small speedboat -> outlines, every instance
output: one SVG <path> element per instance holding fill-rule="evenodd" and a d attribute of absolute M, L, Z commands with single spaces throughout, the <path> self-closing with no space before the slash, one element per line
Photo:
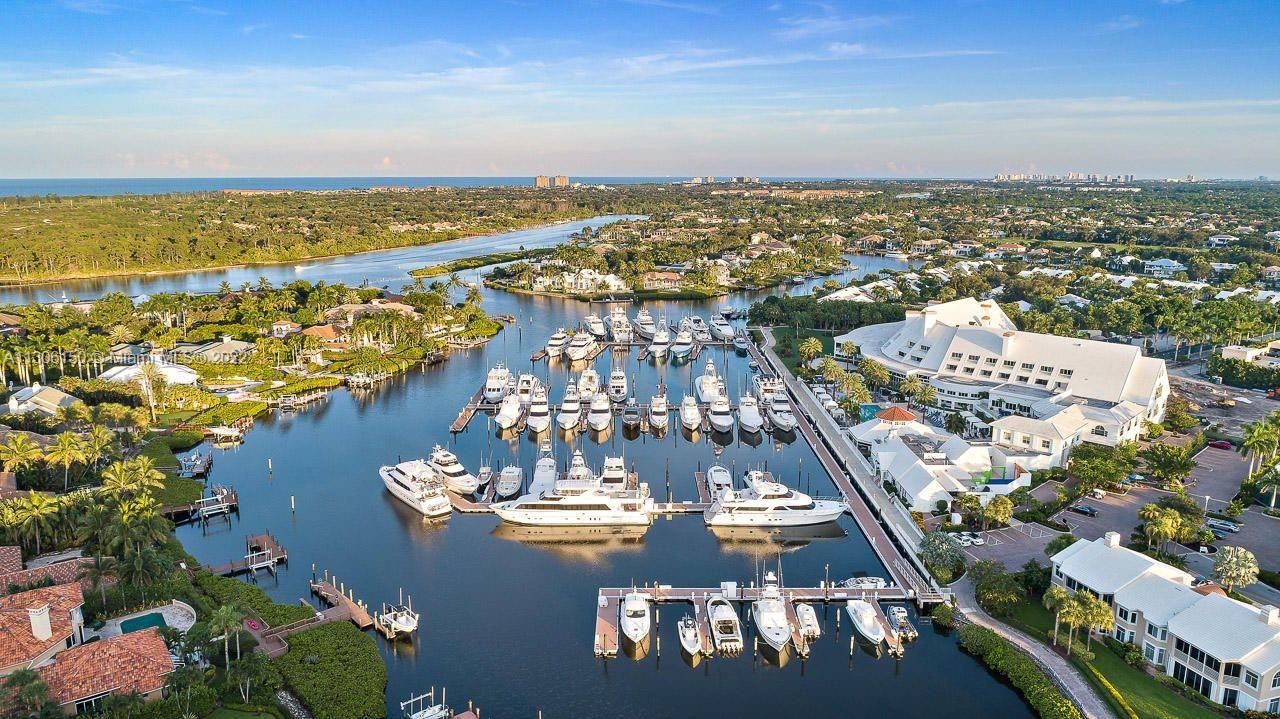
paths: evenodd
<path fill-rule="evenodd" d="M 611 371 L 609 380 L 608 389 L 609 398 L 615 402 L 621 402 L 625 401 L 629 392 L 628 380 L 625 371 L 620 368 L 616 368 Z"/>
<path fill-rule="evenodd" d="M 713 316 L 710 322 L 710 332 L 714 338 L 727 341 L 731 339 L 734 334 L 733 328 L 725 318 L 721 316 Z"/>
<path fill-rule="evenodd" d="M 649 596 L 640 592 L 630 592 L 623 597 L 620 607 L 620 628 L 624 638 L 635 651 L 639 655 L 647 654 L 651 630 L 651 619 Z"/>
<path fill-rule="evenodd" d="M 519 493 L 523 482 L 523 469 L 518 466 L 507 466 L 502 469 L 499 475 L 495 489 L 496 494 L 500 499 L 504 499 L 514 496 Z"/>
<path fill-rule="evenodd" d="M 552 358 L 558 358 L 564 351 L 569 341 L 569 335 L 561 328 L 551 335 L 545 346 L 545 350 L 548 356 Z"/>
<path fill-rule="evenodd" d="M 716 649 L 722 654 L 735 655 L 741 652 L 744 647 L 740 621 L 732 604 L 721 594 L 710 595 L 706 602 L 708 617 L 712 632 L 712 639 Z"/>
<path fill-rule="evenodd" d="M 558 426 L 567 430 L 577 426 L 581 418 L 581 401 L 576 383 L 571 379 L 566 386 L 565 393 L 556 418 Z"/>
<path fill-rule="evenodd" d="M 803 637 L 807 640 L 812 641 L 818 639 L 821 635 L 821 626 L 819 622 L 815 611 L 812 605 L 803 603 L 796 603 L 795 610 L 800 630 Z"/>
<path fill-rule="evenodd" d="M 536 434 L 546 431 L 550 427 L 551 419 L 546 389 L 539 387 L 534 390 L 525 424 L 529 431 Z"/>
<path fill-rule="evenodd" d="M 727 397 L 721 395 L 716 397 L 711 401 L 708 412 L 708 420 L 714 430 L 723 433 L 727 433 L 732 430 L 734 422 L 734 417 L 731 405 Z"/>
<path fill-rule="evenodd" d="M 759 410 L 758 404 L 754 396 L 748 394 L 741 397 L 738 410 L 738 419 L 740 428 L 744 431 L 750 433 L 758 432 L 763 427 L 763 419 Z"/>
<path fill-rule="evenodd" d="M 664 429 L 668 426 L 669 418 L 669 408 L 667 398 L 665 392 L 665 387 L 661 387 L 659 394 L 654 395 L 651 399 L 649 407 L 649 422 L 651 427 L 659 430 Z"/>
<path fill-rule="evenodd" d="M 505 430 L 514 427 L 519 421 L 523 412 L 520 400 L 518 396 L 514 394 L 509 394 L 503 398 L 500 406 L 494 420 L 499 428 Z"/>
<path fill-rule="evenodd" d="M 702 424 L 702 418 L 701 411 L 696 401 L 692 396 L 686 395 L 683 399 L 681 403 L 679 412 L 682 425 L 688 430 L 693 431 L 700 429 Z"/>
<path fill-rule="evenodd" d="M 687 614 L 679 621 L 677 628 L 678 635 L 682 650 L 690 658 L 699 657 L 702 652 L 701 641 L 696 620 L 691 616 Z"/>
<path fill-rule="evenodd" d="M 612 405 L 607 395 L 598 393 L 592 397 L 588 413 L 588 426 L 595 431 L 602 431 L 612 424 Z"/>
<path fill-rule="evenodd" d="M 874 607 L 866 600 L 857 599 L 848 601 L 846 608 L 856 630 L 873 645 L 880 645 L 885 639 L 885 632 Z"/>
<path fill-rule="evenodd" d="M 712 498 L 719 497 L 724 491 L 733 489 L 733 477 L 731 471 L 722 465 L 714 464 L 708 468 L 706 477 L 710 494 Z"/>

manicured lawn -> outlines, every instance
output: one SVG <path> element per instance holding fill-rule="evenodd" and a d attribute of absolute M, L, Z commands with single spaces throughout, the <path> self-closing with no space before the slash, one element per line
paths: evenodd
<path fill-rule="evenodd" d="M 1136 713 L 1144 719 L 1221 719 L 1222 715 L 1176 693 L 1144 672 L 1127 664 L 1122 657 L 1108 647 L 1100 637 L 1096 637 L 1092 647 L 1095 657 L 1092 666 L 1107 679 L 1125 699 Z M 1053 616 L 1037 601 L 1021 603 L 1005 621 L 1035 638 L 1050 642 L 1049 633 L 1053 627 Z M 1109 694 L 1096 680 L 1091 673 L 1082 668 L 1081 672 L 1103 698 L 1112 704 Z M 1060 630 L 1060 644 L 1066 641 L 1067 629 L 1064 625 Z M 1078 631 L 1076 636 L 1083 642 L 1083 633 Z M 1073 657 L 1072 661 L 1080 665 L 1079 661 Z"/>
<path fill-rule="evenodd" d="M 208 719 L 274 719 L 273 715 L 266 713 L 248 712 L 226 708 L 217 708 L 205 718 Z"/>
<path fill-rule="evenodd" d="M 776 327 L 771 330 L 777 342 L 774 350 L 786 364 L 790 371 L 794 374 L 801 363 L 798 347 L 807 337 L 816 337 L 822 342 L 823 348 L 822 354 L 830 356 L 833 352 L 833 346 L 835 333 L 802 329 L 798 333 L 795 329 L 787 327 Z"/>

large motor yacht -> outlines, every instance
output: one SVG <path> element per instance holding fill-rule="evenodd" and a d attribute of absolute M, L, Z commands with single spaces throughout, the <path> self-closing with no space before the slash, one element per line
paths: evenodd
<path fill-rule="evenodd" d="M 731 340 L 734 335 L 734 330 L 727 320 L 721 316 L 717 315 L 712 317 L 710 324 L 710 333 L 717 339 L 725 341 Z"/>
<path fill-rule="evenodd" d="M 694 315 L 689 318 L 689 328 L 694 340 L 703 343 L 710 343 L 713 339 L 708 324 L 700 315 Z"/>
<path fill-rule="evenodd" d="M 647 309 L 641 308 L 638 312 L 632 325 L 635 334 L 646 339 L 652 338 L 656 330 L 656 326 L 652 316 Z"/>
<path fill-rule="evenodd" d="M 509 429 L 515 426 L 519 421 L 523 413 L 523 409 L 519 397 L 513 393 L 503 398 L 494 420 L 498 427 L 503 430 Z"/>
<path fill-rule="evenodd" d="M 522 405 L 527 407 L 531 402 L 533 397 L 534 391 L 541 386 L 541 382 L 535 375 L 526 373 L 520 375 L 517 381 L 516 388 L 516 394 L 519 398 Z"/>
<path fill-rule="evenodd" d="M 484 398 L 487 402 L 494 403 L 500 402 L 508 392 L 511 372 L 501 361 L 488 372 L 483 393 Z"/>
<path fill-rule="evenodd" d="M 647 485 L 642 483 L 635 490 L 614 490 L 603 488 L 597 478 L 577 479 L 567 477 L 554 482 L 550 491 L 533 492 L 533 485 L 529 493 L 511 501 L 494 503 L 491 508 L 503 521 L 524 525 L 583 526 L 647 526 L 652 523 L 653 503 Z"/>
<path fill-rule="evenodd" d="M 479 483 L 476 477 L 465 469 L 454 453 L 436 444 L 428 460 L 428 464 L 440 474 L 440 478 L 446 488 L 458 494 L 465 495 L 472 494 L 478 489 Z"/>
<path fill-rule="evenodd" d="M 712 399 L 708 411 L 708 420 L 713 429 L 718 432 L 725 433 L 731 432 L 734 424 L 734 418 L 731 404 L 726 396 L 722 394 Z"/>
<path fill-rule="evenodd" d="M 681 403 L 679 411 L 681 422 L 684 427 L 691 431 L 695 431 L 701 428 L 702 422 L 702 414 L 695 398 L 689 395 L 685 395 Z"/>
<path fill-rule="evenodd" d="M 570 380 L 566 386 L 564 394 L 556 420 L 559 427 L 566 430 L 574 428 L 579 424 L 581 417 L 581 401 L 576 382 Z"/>
<path fill-rule="evenodd" d="M 592 367 L 586 367 L 581 373 L 577 385 L 580 398 L 584 401 L 590 401 L 600 388 L 600 378 L 598 372 Z"/>
<path fill-rule="evenodd" d="M 761 588 L 759 598 L 753 602 L 751 612 L 759 636 L 763 641 L 767 651 L 781 662 L 787 654 L 791 640 L 791 629 L 786 610 L 785 601 L 782 596 L 777 576 L 772 572 L 766 572 Z"/>
<path fill-rule="evenodd" d="M 603 431 L 611 425 L 613 420 L 612 411 L 612 405 L 608 396 L 602 393 L 596 393 L 591 400 L 587 419 L 589 428 L 598 432 Z"/>
<path fill-rule="evenodd" d="M 585 360 L 588 356 L 596 347 L 596 341 L 590 332 L 580 331 L 574 335 L 565 348 L 564 353 L 571 361 L 580 361 Z"/>
<path fill-rule="evenodd" d="M 649 349 L 651 355 L 655 357 L 662 357 L 669 353 L 670 343 L 669 331 L 665 325 L 660 325 L 653 334 Z"/>
<path fill-rule="evenodd" d="M 651 397 L 649 408 L 649 423 L 651 427 L 660 430 L 664 429 L 668 426 L 669 418 L 669 410 L 668 401 L 665 392 L 665 387 L 659 387 L 659 393 Z"/>
<path fill-rule="evenodd" d="M 387 489 L 392 495 L 424 516 L 430 518 L 446 516 L 452 512 L 452 506 L 435 470 L 424 460 L 416 459 L 390 466 L 380 466 L 379 474 Z"/>
<path fill-rule="evenodd" d="M 719 373 L 713 359 L 708 359 L 703 373 L 695 382 L 699 401 L 703 403 L 710 403 L 717 397 L 726 394 L 724 382 Z"/>
<path fill-rule="evenodd" d="M 793 430 L 797 427 L 796 417 L 792 414 L 790 403 L 785 393 L 781 391 L 774 394 L 770 399 L 766 409 L 767 415 L 774 428 L 786 432 Z"/>
<path fill-rule="evenodd" d="M 605 323 L 601 317 L 593 313 L 588 315 L 584 318 L 583 324 L 588 332 L 597 339 L 604 340 L 607 335 L 607 328 Z"/>
<path fill-rule="evenodd" d="M 611 372 L 608 387 L 608 394 L 610 399 L 615 402 L 621 402 L 625 401 L 629 392 L 628 380 L 625 371 L 621 368 L 614 368 Z"/>
<path fill-rule="evenodd" d="M 758 470 L 746 472 L 745 485 L 742 489 L 726 489 L 715 495 L 711 507 L 704 513 L 704 521 L 709 526 L 764 526 L 781 527 L 819 524 L 836 520 L 848 509 L 844 502 L 831 500 L 815 500 L 805 494 L 766 479 L 764 473 Z"/>
<path fill-rule="evenodd" d="M 526 424 L 527 429 L 536 435 L 549 429 L 551 421 L 547 391 L 542 387 L 537 387 L 534 392 L 529 408 Z"/>
<path fill-rule="evenodd" d="M 758 432 L 763 427 L 763 419 L 759 409 L 758 403 L 755 397 L 749 394 L 741 397 L 738 409 L 738 417 L 739 425 L 742 431 L 750 433 Z"/>
<path fill-rule="evenodd" d="M 628 477 L 623 456 L 605 456 L 599 479 L 602 487 L 606 489 L 626 489 Z"/>
<path fill-rule="evenodd" d="M 671 343 L 669 351 L 674 358 L 680 359 L 687 358 L 692 352 L 694 345 L 694 341 L 692 333 L 687 330 L 682 330 L 677 333 L 675 340 Z"/>
<path fill-rule="evenodd" d="M 630 343 L 634 338 L 634 329 L 631 322 L 627 316 L 624 308 L 619 306 L 612 309 L 609 316 L 609 331 L 613 341 Z"/>
<path fill-rule="evenodd" d="M 545 350 L 549 358 L 558 358 L 564 351 L 569 341 L 569 337 L 562 327 L 556 331 L 548 340 L 545 346 Z"/>

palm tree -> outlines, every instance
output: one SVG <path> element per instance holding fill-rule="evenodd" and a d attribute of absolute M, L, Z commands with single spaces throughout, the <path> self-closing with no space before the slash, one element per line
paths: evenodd
<path fill-rule="evenodd" d="M 1264 453 L 1274 450 L 1277 440 L 1277 434 L 1274 427 L 1270 422 L 1265 420 L 1245 425 L 1241 447 L 1248 456 L 1249 464 L 1248 470 L 1250 475 L 1261 467 L 1261 458 Z M 1254 467 L 1256 461 L 1258 466 Z"/>
<path fill-rule="evenodd" d="M 808 337 L 799 344 L 798 351 L 802 360 L 807 364 L 821 354 L 823 350 L 822 341 L 815 337 Z"/>
<path fill-rule="evenodd" d="M 1054 614 L 1055 623 L 1054 621 L 1053 643 L 1056 647 L 1058 639 L 1061 615 L 1061 610 L 1071 599 L 1070 593 L 1063 587 L 1059 585 L 1051 585 L 1046 591 L 1042 599 L 1042 602 L 1046 609 Z"/>
<path fill-rule="evenodd" d="M 1067 656 L 1070 657 L 1076 629 L 1085 626 L 1089 620 L 1084 604 L 1078 593 L 1062 603 L 1059 612 L 1061 621 L 1067 625 L 1069 629 L 1067 648 Z"/>
<path fill-rule="evenodd" d="M 64 471 L 64 492 L 69 487 L 69 470 L 74 464 L 85 461 L 84 442 L 76 435 L 70 432 L 63 432 L 57 436 L 55 443 L 49 448 L 45 455 L 45 459 L 49 464 L 62 467 Z"/>
<path fill-rule="evenodd" d="M 41 555 L 42 539 L 45 534 L 52 531 L 56 519 L 60 510 L 58 502 L 46 494 L 40 493 L 32 493 L 27 499 L 18 506 L 16 519 L 23 534 L 29 538 L 34 539 L 36 554 Z"/>
<path fill-rule="evenodd" d="M 935 387 L 931 384 L 923 381 L 919 390 L 914 395 L 914 399 L 919 406 L 931 406 L 937 402 L 937 392 Z"/>
<path fill-rule="evenodd" d="M 45 705 L 50 702 L 50 693 L 49 688 L 34 669 L 24 668 L 16 671 L 5 678 L 4 687 L 15 696 L 19 704 L 33 716 Z"/>
<path fill-rule="evenodd" d="M 1108 633 L 1114 629 L 1114 615 L 1112 607 L 1101 599 L 1090 593 L 1085 592 L 1079 595 L 1083 603 L 1089 631 L 1087 642 L 1087 648 L 1091 648 L 1092 637 L 1095 630 L 1099 630 Z"/>
<path fill-rule="evenodd" d="M 921 392 L 923 385 L 919 375 L 911 374 L 899 384 L 898 391 L 907 398 L 909 403 L 911 399 L 916 396 Z"/>
<path fill-rule="evenodd" d="M 885 386 L 890 382 L 890 375 L 887 368 L 882 364 L 870 358 L 865 357 L 858 362 L 858 371 L 862 374 L 867 385 L 873 389 Z"/>
<path fill-rule="evenodd" d="M 84 441 L 85 461 L 91 467 L 96 469 L 101 461 L 109 455 L 115 440 L 114 434 L 108 429 L 100 424 L 95 424 L 90 429 Z"/>
<path fill-rule="evenodd" d="M 96 558 L 102 558 L 103 537 L 110 526 L 115 520 L 116 512 L 112 506 L 99 502 L 94 502 L 85 508 L 78 521 L 75 534 L 76 541 L 82 545 L 90 545 L 94 547 Z"/>
<path fill-rule="evenodd" d="M 43 450 L 28 434 L 16 432 L 11 434 L 6 443 L 0 445 L 0 462 L 6 470 L 16 473 L 33 466 L 43 458 Z"/>
<path fill-rule="evenodd" d="M 1277 490 L 1280 489 L 1280 472 L 1270 471 L 1259 477 L 1256 486 L 1259 492 L 1270 491 L 1270 497 L 1269 508 L 1274 509 L 1276 504 Z"/>
<path fill-rule="evenodd" d="M 1139 509 L 1138 517 L 1143 523 L 1143 532 L 1147 542 L 1148 547 L 1153 546 L 1153 532 L 1156 527 L 1156 523 L 1162 513 L 1162 508 L 1158 505 L 1150 502 Z"/>
<path fill-rule="evenodd" d="M 117 573 L 121 581 L 138 589 L 140 597 L 145 601 L 146 587 L 154 583 L 163 577 L 167 569 L 159 554 L 151 546 L 144 546 L 125 553 L 122 561 L 118 564 Z"/>
<path fill-rule="evenodd" d="M 100 591 L 103 610 L 106 606 L 106 585 L 107 581 L 117 576 L 118 561 L 112 557 L 104 557 L 100 555 L 95 558 L 94 562 L 82 571 L 81 578 L 90 582 L 91 587 Z"/>
<path fill-rule="evenodd" d="M 224 647 L 224 666 L 230 667 L 229 647 L 232 633 L 238 633 L 241 625 L 242 618 L 232 606 L 225 605 L 216 609 L 211 615 L 208 621 L 210 631 L 222 635 Z"/>

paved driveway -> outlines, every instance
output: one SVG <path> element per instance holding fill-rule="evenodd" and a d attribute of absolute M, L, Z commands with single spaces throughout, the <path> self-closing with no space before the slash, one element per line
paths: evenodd
<path fill-rule="evenodd" d="M 1195 456 L 1197 465 L 1188 479 L 1187 491 L 1204 505 L 1205 497 L 1209 497 L 1209 509 L 1220 509 L 1228 504 L 1238 491 L 1241 484 L 1248 474 L 1248 462 L 1236 451 L 1207 447 Z"/>
<path fill-rule="evenodd" d="M 1138 512 L 1145 504 L 1158 502 L 1162 494 L 1151 487 L 1133 486 L 1124 494 L 1108 493 L 1106 497 L 1100 499 L 1089 497 L 1078 501 L 1077 504 L 1087 504 L 1097 509 L 1099 513 L 1097 517 L 1090 517 L 1064 509 L 1052 518 L 1065 523 L 1077 537 L 1089 540 L 1096 539 L 1111 531 L 1116 531 L 1121 535 L 1122 543 L 1127 543 L 1131 535 L 1140 522 Z"/>
<path fill-rule="evenodd" d="M 1030 559 L 1034 559 L 1043 565 L 1048 565 L 1048 558 L 1044 552 L 1044 548 L 1058 533 L 1037 524 L 1021 524 L 1008 528 L 993 530 L 981 533 L 986 541 L 986 545 L 966 547 L 964 551 L 971 561 L 986 560 L 994 560 L 1004 565 L 1008 570 L 1017 571 Z"/>

